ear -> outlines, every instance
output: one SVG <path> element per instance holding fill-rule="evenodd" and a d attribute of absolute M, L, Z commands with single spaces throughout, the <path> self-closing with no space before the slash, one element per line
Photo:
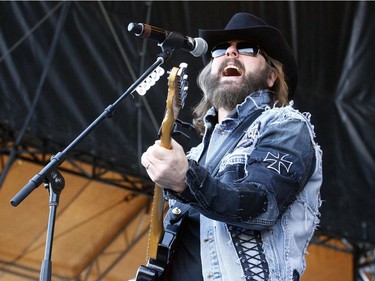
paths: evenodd
<path fill-rule="evenodd" d="M 277 78 L 276 70 L 275 69 L 271 69 L 271 70 L 268 75 L 267 82 L 269 88 L 272 88 Z"/>

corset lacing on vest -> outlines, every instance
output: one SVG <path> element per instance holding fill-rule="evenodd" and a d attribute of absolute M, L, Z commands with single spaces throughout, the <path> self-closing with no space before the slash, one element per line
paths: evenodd
<path fill-rule="evenodd" d="M 246 280 L 255 281 L 264 281 L 269 280 L 269 270 L 267 261 L 266 261 L 262 245 L 262 242 L 260 232 L 229 225 L 228 228 L 231 234 L 233 242 L 239 257 L 243 271 L 245 275 Z"/>

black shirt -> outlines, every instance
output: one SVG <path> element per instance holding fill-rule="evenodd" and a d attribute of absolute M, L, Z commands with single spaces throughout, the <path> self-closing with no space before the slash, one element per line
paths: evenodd
<path fill-rule="evenodd" d="M 177 235 L 182 235 L 178 250 L 172 264 L 171 275 L 169 281 L 203 281 L 202 272 L 202 268 L 200 252 L 200 213 L 192 207 L 188 211 L 188 213 L 185 218 L 185 224 L 183 230 Z"/>

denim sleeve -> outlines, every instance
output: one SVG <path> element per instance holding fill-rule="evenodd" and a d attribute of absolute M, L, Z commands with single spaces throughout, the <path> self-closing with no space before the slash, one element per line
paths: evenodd
<path fill-rule="evenodd" d="M 296 196 L 302 189 L 313 171 L 315 160 L 315 152 L 314 147 L 308 127 L 304 121 L 296 119 L 292 119 L 281 122 L 274 123 L 268 126 L 266 131 L 262 133 L 254 149 L 247 159 L 249 168 L 245 170 L 247 174 L 242 180 L 246 182 L 249 181 L 256 182 L 262 185 L 266 188 L 267 192 L 274 196 L 280 215 L 284 212 L 287 207 L 293 202 Z"/>
<path fill-rule="evenodd" d="M 293 201 L 295 197 L 303 187 L 310 174 L 314 160 L 314 153 L 313 144 L 306 123 L 300 120 L 294 119 L 267 125 L 267 129 L 260 133 L 255 145 L 252 140 L 245 136 L 235 150 L 224 157 L 219 173 L 216 177 L 212 177 L 205 168 L 189 159 L 190 166 L 186 176 L 186 181 L 189 187 L 179 198 L 197 208 L 207 217 L 225 222 L 259 230 L 273 225 L 285 210 Z"/>

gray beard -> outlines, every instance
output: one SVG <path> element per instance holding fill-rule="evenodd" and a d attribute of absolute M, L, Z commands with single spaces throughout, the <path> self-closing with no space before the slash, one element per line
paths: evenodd
<path fill-rule="evenodd" d="M 229 111 L 233 110 L 237 104 L 241 104 L 246 98 L 250 94 L 261 89 L 268 89 L 267 80 L 267 69 L 262 70 L 258 73 L 248 73 L 245 75 L 240 83 L 238 83 L 235 81 L 228 81 L 220 82 L 220 77 L 224 67 L 227 64 L 223 63 L 216 75 L 208 74 L 204 82 L 207 90 L 206 95 L 209 101 L 216 109 L 223 108 Z M 238 61 L 234 61 L 235 65 L 244 72 L 244 67 Z"/>

